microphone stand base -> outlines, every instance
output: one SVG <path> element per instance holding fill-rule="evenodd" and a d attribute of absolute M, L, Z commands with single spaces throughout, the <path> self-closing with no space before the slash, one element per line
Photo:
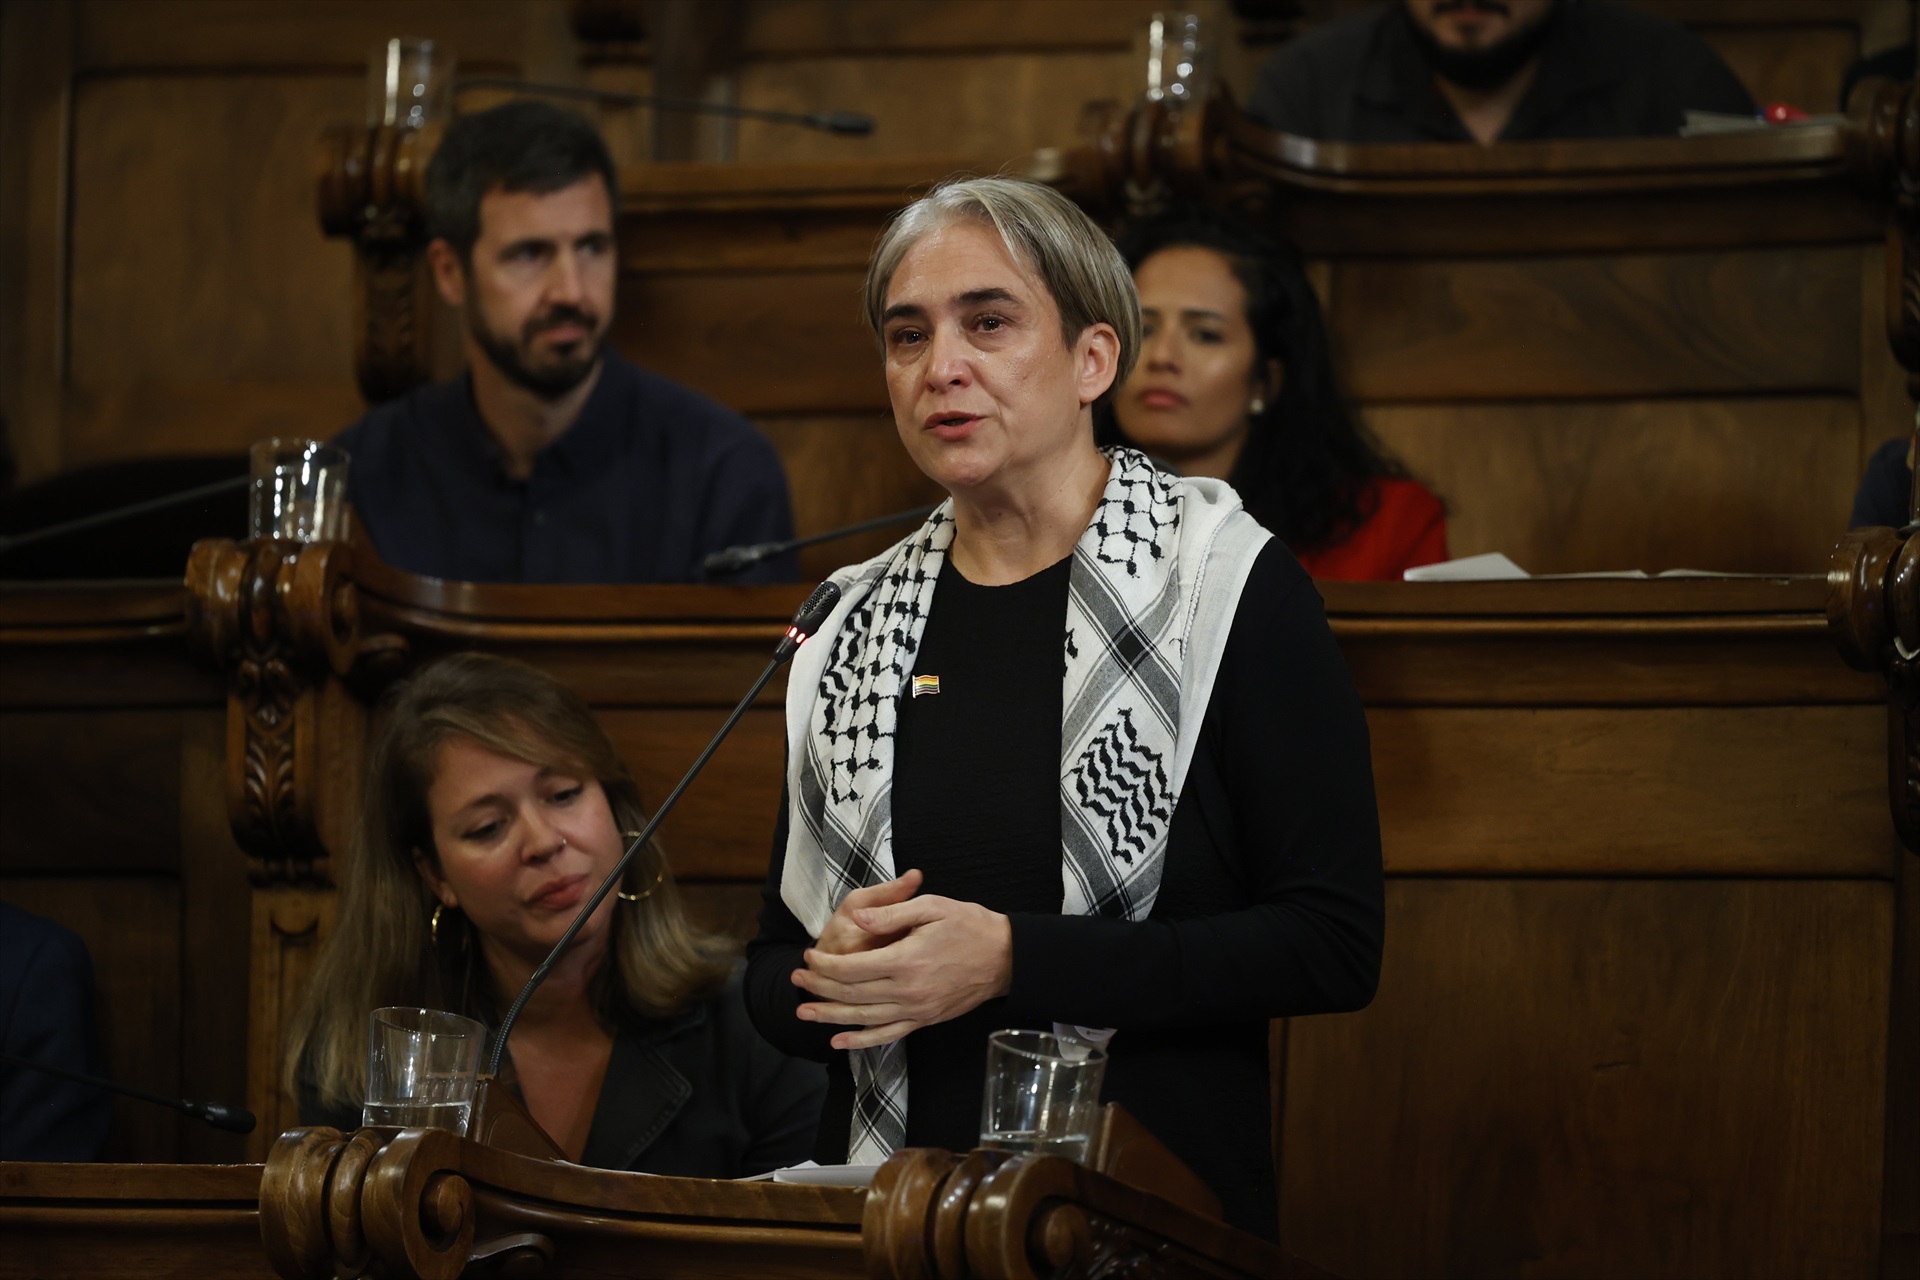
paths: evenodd
<path fill-rule="evenodd" d="M 534 1119 L 510 1086 L 493 1076 L 483 1075 L 478 1079 L 468 1127 L 468 1138 L 477 1143 L 514 1154 L 536 1159 L 564 1160 L 565 1156 L 559 1147 Z"/>

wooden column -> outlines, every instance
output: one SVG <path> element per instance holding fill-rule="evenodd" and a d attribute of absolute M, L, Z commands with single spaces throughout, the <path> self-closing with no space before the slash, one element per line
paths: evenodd
<path fill-rule="evenodd" d="M 434 294 L 425 259 L 425 171 L 440 136 L 439 127 L 333 126 L 322 135 L 316 151 L 319 220 L 326 235 L 351 239 L 355 256 L 355 370 L 360 389 L 370 403 L 388 400 L 429 379 Z"/>
<path fill-rule="evenodd" d="M 366 711 L 346 683 L 370 656 L 403 654 L 397 642 L 367 643 L 361 638 L 357 591 L 349 579 L 351 549 L 342 543 L 306 544 L 260 539 L 247 544 L 214 539 L 196 545 L 188 566 L 188 639 L 202 657 L 228 674 L 226 791 L 229 824 L 246 855 L 253 889 L 249 1007 L 248 1105 L 260 1119 L 249 1152 L 262 1157 L 277 1133 L 297 1122 L 294 1104 L 279 1088 L 281 1036 L 305 990 L 317 952 L 333 921 L 335 858 L 349 846 L 351 817 L 359 808 Z"/>

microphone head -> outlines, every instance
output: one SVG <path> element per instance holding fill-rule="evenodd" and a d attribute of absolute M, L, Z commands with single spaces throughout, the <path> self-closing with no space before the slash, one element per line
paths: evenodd
<path fill-rule="evenodd" d="M 821 582 L 803 603 L 795 614 L 789 634 L 800 640 L 810 637 L 825 621 L 839 602 L 842 593 L 839 587 L 830 580 Z"/>
<path fill-rule="evenodd" d="M 790 659 L 797 650 L 825 621 L 840 600 L 841 594 L 840 588 L 830 581 L 822 581 L 807 598 L 798 610 L 776 649 L 773 660 L 776 665 Z"/>
<path fill-rule="evenodd" d="M 249 1134 L 255 1129 L 257 1121 L 254 1113 L 242 1107 L 211 1102 L 201 1104 L 201 1116 L 209 1125 L 223 1130 L 240 1134 Z"/>
<path fill-rule="evenodd" d="M 762 543 L 758 544 L 732 546 L 709 554 L 702 562 L 703 572 L 710 577 L 726 576 L 743 571 L 783 551 L 782 543 Z"/>
<path fill-rule="evenodd" d="M 845 136 L 867 136 L 873 133 L 875 126 L 874 118 L 865 114 L 843 111 L 829 111 L 808 114 L 805 121 L 813 127 L 832 133 Z"/>

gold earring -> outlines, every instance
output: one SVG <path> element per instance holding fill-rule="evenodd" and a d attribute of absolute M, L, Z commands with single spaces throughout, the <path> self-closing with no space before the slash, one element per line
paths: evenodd
<path fill-rule="evenodd" d="M 436 903 L 430 921 L 430 935 L 433 943 L 437 948 L 438 942 L 438 930 L 443 910 L 443 905 Z"/>
<path fill-rule="evenodd" d="M 637 894 L 630 893 L 620 890 L 616 890 L 616 895 L 620 900 L 628 902 L 639 902 L 651 896 L 660 886 L 664 880 L 664 866 L 657 874 L 654 883 L 643 891 Z M 630 842 L 639 838 L 640 832 L 622 832 L 623 837 Z"/>
<path fill-rule="evenodd" d="M 1264 412 L 1266 405 L 1263 399 L 1256 395 L 1251 401 L 1249 405 L 1249 411 L 1252 416 L 1257 416 Z"/>

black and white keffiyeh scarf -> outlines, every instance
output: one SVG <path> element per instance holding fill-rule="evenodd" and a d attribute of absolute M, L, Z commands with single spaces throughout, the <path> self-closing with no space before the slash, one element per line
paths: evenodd
<path fill-rule="evenodd" d="M 1168 832 L 1246 576 L 1270 534 L 1244 513 L 1233 489 L 1216 480 L 1171 478 L 1131 449 L 1112 450 L 1110 475 L 1099 506 L 1073 553 L 1065 629 L 1060 781 L 1064 912 L 1141 921 L 1151 911 L 1160 883 Z M 954 530 L 950 499 L 915 532 L 878 557 L 834 574 L 843 601 L 794 661 L 787 692 L 789 840 L 781 888 L 783 901 L 815 938 L 848 892 L 895 877 L 890 798 L 896 717 Z M 904 1041 L 851 1055 L 855 1094 L 848 1158 L 854 1164 L 878 1163 L 903 1143 L 908 1088 Z"/>

